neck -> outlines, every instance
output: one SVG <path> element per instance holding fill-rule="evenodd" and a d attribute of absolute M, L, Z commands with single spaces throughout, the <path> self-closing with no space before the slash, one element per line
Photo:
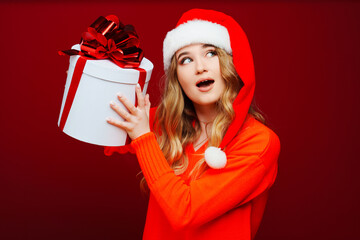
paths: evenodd
<path fill-rule="evenodd" d="M 211 123 L 215 118 L 217 114 L 216 106 L 215 104 L 211 105 L 200 105 L 194 104 L 195 111 L 199 121 L 203 123 Z"/>

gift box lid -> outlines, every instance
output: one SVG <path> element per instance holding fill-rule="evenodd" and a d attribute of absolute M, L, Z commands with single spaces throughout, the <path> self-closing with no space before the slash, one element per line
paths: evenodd
<path fill-rule="evenodd" d="M 97 78 L 109 81 L 118 82 L 126 84 L 137 84 L 138 80 L 139 72 L 135 67 L 135 69 L 129 68 L 122 68 L 117 65 L 110 60 L 106 59 L 101 59 L 97 60 L 87 60 L 86 64 L 84 68 L 83 73 L 90 75 Z M 144 57 L 141 62 L 139 67 L 145 70 L 146 72 L 151 73 L 153 66 L 152 62 Z M 74 55 L 70 57 L 70 67 L 76 68 L 75 67 L 77 61 L 80 56 L 78 55 Z M 77 44 L 72 47 L 72 49 L 80 50 L 80 44 Z M 149 78 L 146 79 L 149 81 Z"/>

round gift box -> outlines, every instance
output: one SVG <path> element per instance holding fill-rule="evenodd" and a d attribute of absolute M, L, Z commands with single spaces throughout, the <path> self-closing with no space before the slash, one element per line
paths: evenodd
<path fill-rule="evenodd" d="M 67 116 L 63 116 L 65 102 L 70 101 L 68 98 L 69 89 L 73 80 L 74 70 L 77 62 L 80 56 L 78 55 L 71 56 L 61 109 L 58 123 L 59 127 L 61 121 L 65 122 L 62 130 L 68 135 L 78 140 L 93 144 L 104 146 L 122 146 L 126 144 L 127 133 L 120 129 L 107 123 L 105 118 L 110 117 L 121 119 L 110 107 L 110 101 L 113 101 L 122 107 L 124 107 L 117 99 L 117 93 L 121 93 L 133 103 L 135 103 L 135 87 L 139 81 L 140 77 L 140 70 L 135 68 L 122 68 L 109 60 L 105 59 L 99 60 L 87 60 L 75 93 L 70 109 L 64 112 L 69 112 Z M 147 88 L 152 73 L 153 65 L 148 59 L 143 58 L 139 68 L 146 70 L 145 84 L 142 88 L 145 95 Z M 81 50 L 78 44 L 72 47 L 74 49 Z"/>

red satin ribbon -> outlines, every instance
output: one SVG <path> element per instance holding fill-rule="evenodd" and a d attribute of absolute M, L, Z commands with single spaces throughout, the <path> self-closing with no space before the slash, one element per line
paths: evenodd
<path fill-rule="evenodd" d="M 67 119 L 77 90 L 83 71 L 84 68 L 87 60 L 84 58 L 80 56 L 76 64 L 71 81 L 68 92 L 63 109 L 63 111 L 61 117 L 59 126 L 62 131 L 63 131 Z"/>
<path fill-rule="evenodd" d="M 59 51 L 59 55 L 78 55 L 85 56 L 91 59 L 109 59 L 122 68 L 138 68 L 143 57 L 143 51 L 139 47 L 139 39 L 134 27 L 131 25 L 124 25 L 119 21 L 117 17 L 113 15 L 110 15 L 106 17 L 101 16 L 93 23 L 88 28 L 87 32 L 83 33 L 80 45 L 81 51 L 71 49 L 69 50 Z"/>

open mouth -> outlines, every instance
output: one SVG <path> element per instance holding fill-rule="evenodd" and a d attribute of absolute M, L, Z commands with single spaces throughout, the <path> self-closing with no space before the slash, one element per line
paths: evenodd
<path fill-rule="evenodd" d="M 196 86 L 200 88 L 207 87 L 213 84 L 214 82 L 214 80 L 210 79 L 206 79 L 201 81 L 197 83 L 196 82 Z"/>

